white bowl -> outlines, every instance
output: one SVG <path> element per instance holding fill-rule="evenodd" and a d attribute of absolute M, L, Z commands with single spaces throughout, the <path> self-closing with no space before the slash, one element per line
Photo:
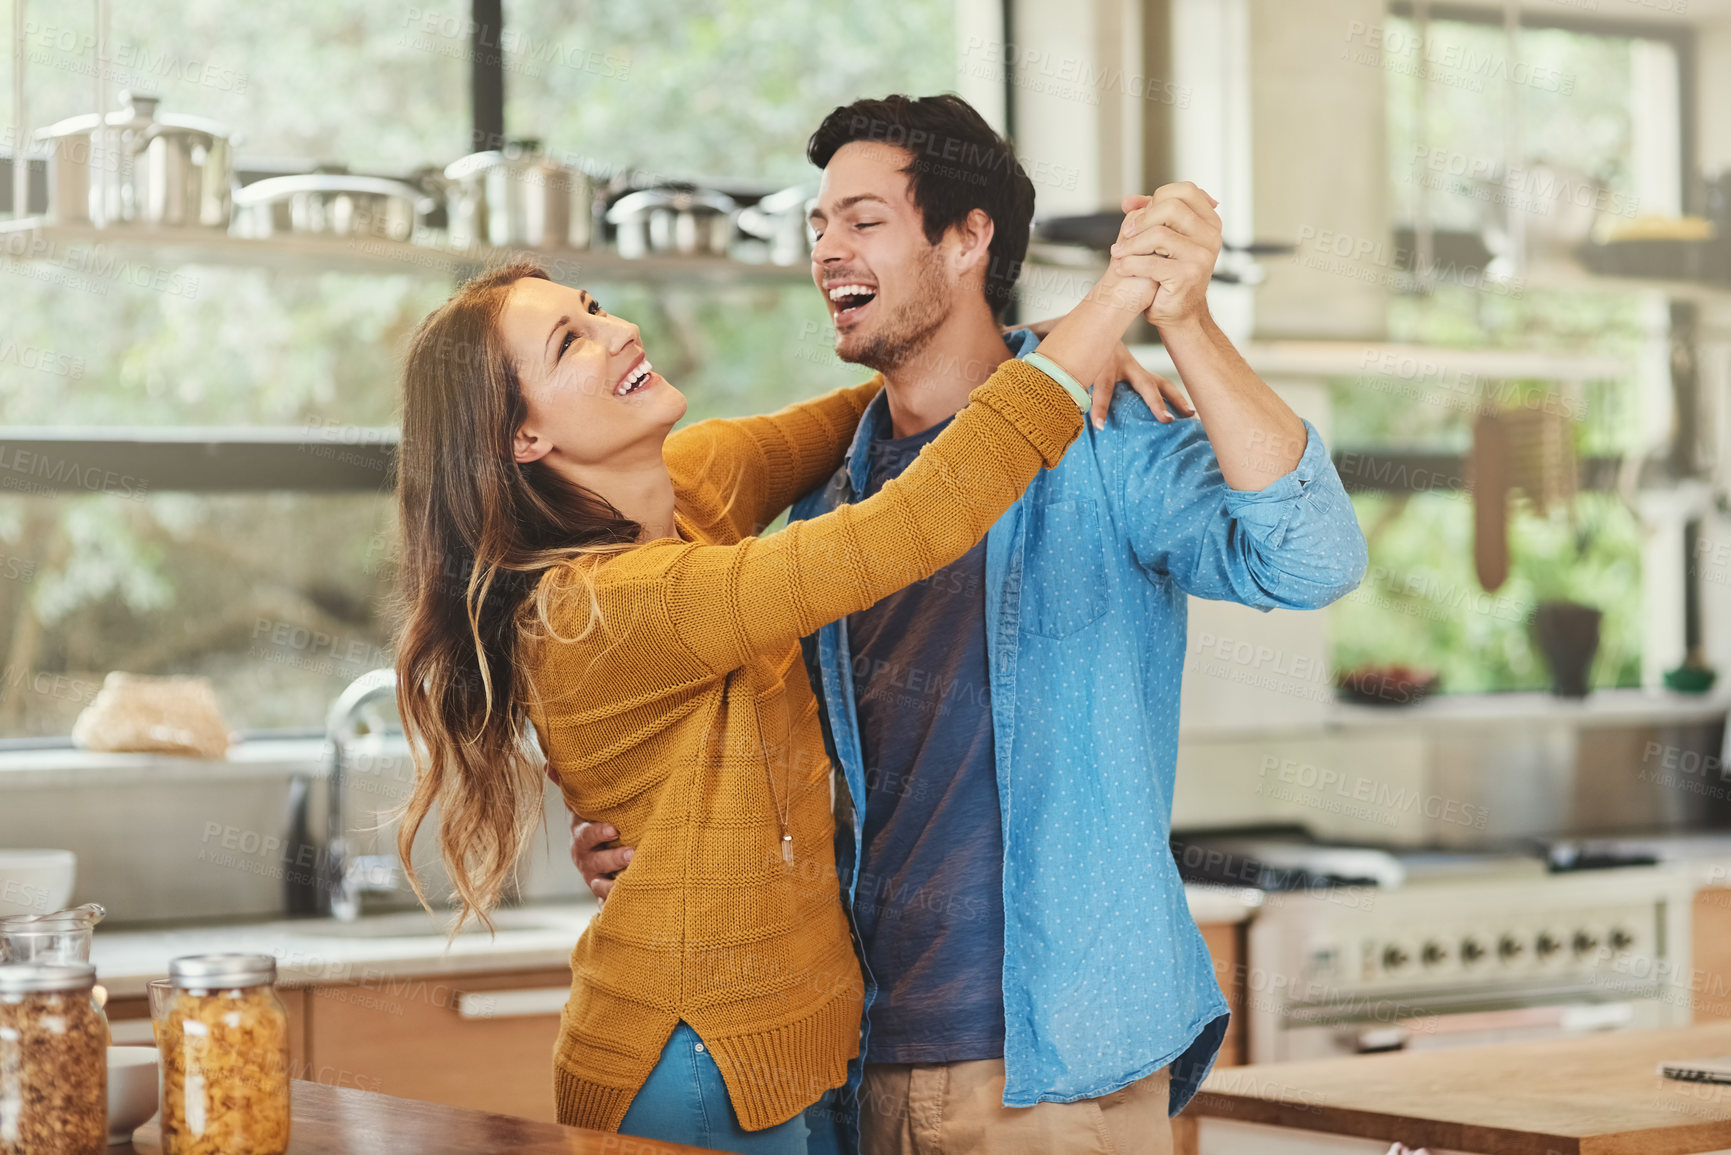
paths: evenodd
<path fill-rule="evenodd" d="M 50 914 L 66 908 L 73 891 L 76 869 L 76 857 L 71 851 L 52 849 L 0 849 L 0 917 L 19 915 Z"/>
<path fill-rule="evenodd" d="M 158 1110 L 158 1053 L 155 1047 L 131 1046 L 109 1046 L 107 1050 L 107 1120 L 108 1144 L 113 1145 L 130 1142 L 134 1131 L 152 1118 Z"/>

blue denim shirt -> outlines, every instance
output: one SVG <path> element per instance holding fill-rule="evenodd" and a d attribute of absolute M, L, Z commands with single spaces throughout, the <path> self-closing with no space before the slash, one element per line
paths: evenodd
<path fill-rule="evenodd" d="M 1161 424 L 1135 392 L 1120 384 L 1105 431 L 1086 426 L 1059 466 L 1041 473 L 987 536 L 986 607 L 996 765 L 1004 847 L 1005 958 L 1001 977 L 1006 1019 L 1004 1104 L 1015 1107 L 1099 1097 L 1173 1064 L 1170 1113 L 1181 1110 L 1211 1067 L 1225 1032 L 1227 1008 L 1169 848 L 1188 595 L 1268 608 L 1320 609 L 1357 587 L 1368 553 L 1349 498 L 1315 429 L 1306 422 L 1307 443 L 1297 467 L 1259 492 L 1228 488 L 1205 432 L 1195 418 Z M 859 871 L 866 782 L 854 704 L 845 618 L 804 640 L 808 668 L 823 711 L 825 736 L 853 803 L 853 825 L 837 827 L 837 862 L 850 908 Z M 842 466 L 828 484 L 795 504 L 792 520 L 821 515 L 863 492 L 879 395 L 865 414 Z M 845 1133 L 857 1137 L 858 1059 L 841 1105 Z M 1018 330 L 1006 337 L 1012 353 L 1025 356 L 1038 341 Z M 865 974 L 868 1007 L 877 984 Z"/>

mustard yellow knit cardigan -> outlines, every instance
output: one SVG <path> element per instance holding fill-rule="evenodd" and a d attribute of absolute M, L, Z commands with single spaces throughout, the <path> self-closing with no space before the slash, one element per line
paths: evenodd
<path fill-rule="evenodd" d="M 553 624 L 568 637 L 588 622 L 592 586 L 602 622 L 582 640 L 540 643 L 532 650 L 530 715 L 569 804 L 584 816 L 613 824 L 636 855 L 572 954 L 573 984 L 554 1057 L 558 1117 L 565 1123 L 616 1131 L 678 1021 L 689 1022 L 709 1047 L 743 1127 L 759 1130 L 789 1119 L 843 1081 L 858 1046 L 863 986 L 841 905 L 833 860 L 830 768 L 797 639 L 959 558 L 980 539 L 1042 468 L 1056 464 L 1081 427 L 1072 395 L 1041 371 L 1014 359 L 1003 364 L 911 467 L 870 499 L 760 538 L 764 524 L 832 474 L 881 378 L 765 417 L 701 422 L 669 438 L 664 452 L 676 489 L 680 535 L 548 574 Z M 781 813 L 792 837 L 792 865 L 782 859 Z"/>

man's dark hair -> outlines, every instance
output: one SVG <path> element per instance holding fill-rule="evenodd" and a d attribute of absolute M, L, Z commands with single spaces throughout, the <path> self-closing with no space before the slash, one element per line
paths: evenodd
<path fill-rule="evenodd" d="M 821 170 L 846 143 L 875 142 L 897 146 L 910 154 L 909 164 L 902 170 L 909 178 L 913 202 L 922 215 L 927 242 L 934 244 L 977 207 L 986 213 L 995 224 L 983 291 L 995 317 L 1009 304 L 1028 247 L 1035 197 L 1033 184 L 1009 145 L 968 102 L 953 94 L 914 98 L 898 94 L 879 99 L 864 99 L 833 109 L 810 138 L 807 158 Z"/>

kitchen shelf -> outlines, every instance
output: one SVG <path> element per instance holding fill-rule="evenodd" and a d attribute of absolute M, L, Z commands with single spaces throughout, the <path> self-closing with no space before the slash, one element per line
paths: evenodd
<path fill-rule="evenodd" d="M 287 491 L 302 493 L 383 493 L 391 489 L 399 431 L 393 427 L 321 426 L 285 427 L 48 427 L 0 426 L 0 495 L 103 494 L 140 497 L 157 492 L 248 493 Z"/>
<path fill-rule="evenodd" d="M 1661 689 L 1600 689 L 1581 699 L 1562 698 L 1546 692 L 1519 692 L 1440 694 L 1408 706 L 1372 706 L 1337 700 L 1323 704 L 1312 718 L 1262 723 L 1251 719 L 1236 725 L 1181 726 L 1180 737 L 1187 742 L 1210 742 L 1279 737 L 1319 737 L 1387 730 L 1414 732 L 1530 726 L 1551 724 L 1581 728 L 1639 725 L 1686 725 L 1716 722 L 1731 713 L 1731 688 L 1728 684 L 1702 694 L 1683 694 Z"/>
<path fill-rule="evenodd" d="M 1545 692 L 1520 692 L 1485 694 L 1437 695 L 1411 706 L 1389 707 L 1337 702 L 1332 705 L 1327 724 L 1337 727 L 1498 725 L 1555 722 L 1584 726 L 1693 724 L 1718 720 L 1731 711 L 1731 689 L 1720 686 L 1704 694 L 1685 694 L 1659 689 L 1616 689 L 1596 691 L 1584 698 L 1564 698 Z"/>
<path fill-rule="evenodd" d="M 1547 260 L 1533 262 L 1522 279 L 1525 288 L 1574 292 L 1615 293 L 1652 292 L 1673 300 L 1720 305 L 1731 304 L 1731 285 L 1701 280 L 1614 275 L 1592 272 L 1573 260 Z"/>
<path fill-rule="evenodd" d="M 564 284 L 621 283 L 734 285 L 810 283 L 809 265 L 781 266 L 707 256 L 649 256 L 632 260 L 609 250 L 543 250 L 419 243 L 369 236 L 284 235 L 265 238 L 238 237 L 212 230 L 128 225 L 105 228 L 52 224 L 32 218 L 0 223 L 0 257 L 56 263 L 74 274 L 106 275 L 118 261 L 166 268 L 189 265 L 268 268 L 293 272 L 343 272 L 459 279 L 517 258 L 539 262 L 554 280 Z"/>
<path fill-rule="evenodd" d="M 1417 386 L 1439 386 L 1462 379 L 1516 380 L 1529 379 L 1574 382 L 1617 379 L 1632 374 L 1635 366 L 1625 358 L 1603 355 L 1585 355 L 1514 349 L 1471 349 L 1376 342 L 1326 341 L 1251 342 L 1242 349 L 1245 360 L 1265 379 L 1291 379 L 1384 381 L 1390 379 L 1408 381 Z M 1147 369 L 1170 376 L 1176 371 L 1163 345 L 1138 345 L 1130 350 Z"/>

